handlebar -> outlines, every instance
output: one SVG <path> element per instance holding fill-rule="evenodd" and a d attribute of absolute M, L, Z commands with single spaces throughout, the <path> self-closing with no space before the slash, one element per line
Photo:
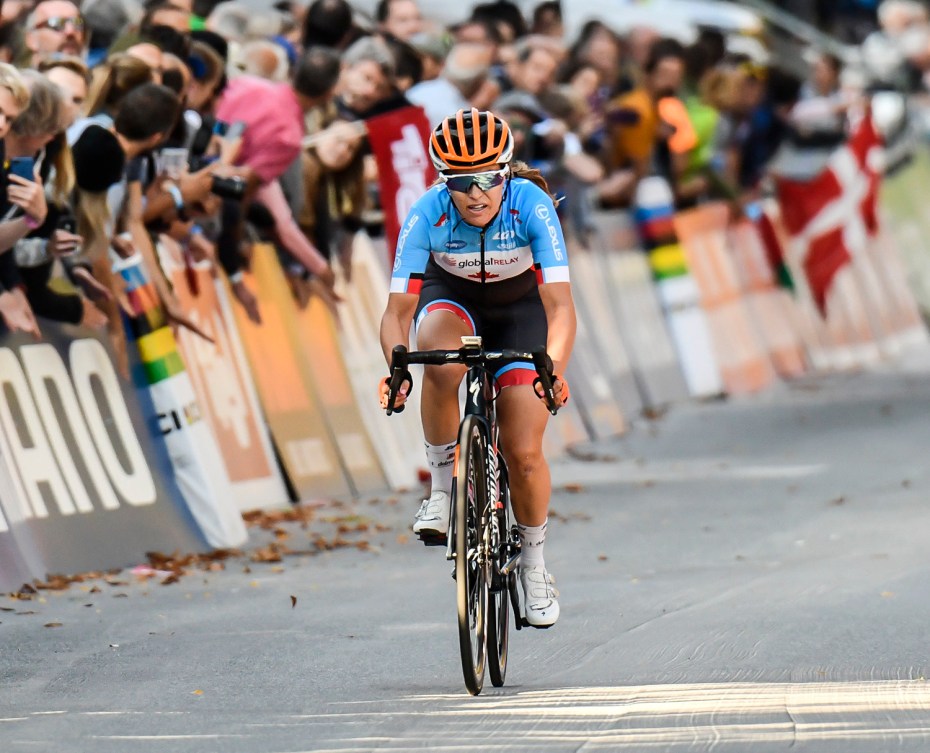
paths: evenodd
<path fill-rule="evenodd" d="M 410 364 L 433 365 L 460 364 L 468 366 L 485 366 L 496 362 L 519 361 L 529 361 L 533 363 L 537 373 L 533 388 L 539 385 L 548 410 L 554 416 L 560 407 L 556 405 L 553 386 L 553 363 L 543 347 L 532 352 L 509 350 L 486 351 L 482 348 L 467 345 L 455 350 L 408 351 L 406 346 L 398 345 L 393 348 L 391 360 L 387 414 L 402 412 L 405 406 L 393 407 L 398 391 L 405 381 L 409 381 L 412 389 L 413 381 L 409 369 Z"/>

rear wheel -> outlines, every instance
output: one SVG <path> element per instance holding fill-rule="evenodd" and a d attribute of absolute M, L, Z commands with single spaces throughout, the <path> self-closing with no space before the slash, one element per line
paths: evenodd
<path fill-rule="evenodd" d="M 509 489 L 505 465 L 502 458 L 498 457 L 500 471 L 500 498 L 502 506 L 496 510 L 497 520 L 497 540 L 492 551 L 494 561 L 492 577 L 492 587 L 489 592 L 487 636 L 488 668 L 493 686 L 500 687 L 504 685 L 506 675 L 509 640 L 510 612 L 509 581 L 512 575 L 500 574 L 500 568 L 506 564 L 510 556 L 509 538 L 510 534 L 510 512 Z"/>
<path fill-rule="evenodd" d="M 485 471 L 486 436 L 483 425 L 475 417 L 467 416 L 460 429 L 456 477 L 454 535 L 458 617 L 460 648 L 464 678 L 467 689 L 473 695 L 480 693 L 484 680 L 486 655 L 485 629 L 488 600 L 488 567 L 480 555 L 482 542 L 481 515 L 486 508 L 487 486 Z"/>

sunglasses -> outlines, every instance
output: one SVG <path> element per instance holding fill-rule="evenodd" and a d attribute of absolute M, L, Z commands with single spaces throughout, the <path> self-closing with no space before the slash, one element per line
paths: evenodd
<path fill-rule="evenodd" d="M 509 166 L 505 166 L 502 170 L 473 173 L 446 175 L 448 174 L 440 173 L 439 177 L 447 186 L 449 190 L 463 193 L 467 193 L 473 184 L 478 186 L 479 190 L 486 191 L 503 184 L 509 172 Z"/>
<path fill-rule="evenodd" d="M 71 24 L 73 29 L 78 32 L 83 32 L 85 28 L 85 22 L 83 18 L 79 16 L 73 17 L 60 17 L 54 16 L 36 24 L 34 29 L 48 29 L 57 32 L 64 32 L 68 24 Z"/>

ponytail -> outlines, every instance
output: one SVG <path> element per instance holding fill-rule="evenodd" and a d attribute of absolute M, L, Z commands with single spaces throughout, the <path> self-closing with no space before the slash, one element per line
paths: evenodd
<path fill-rule="evenodd" d="M 553 194 L 545 178 L 538 169 L 530 167 L 526 162 L 519 160 L 515 160 L 510 164 L 510 169 L 512 177 L 525 179 L 533 183 L 546 193 L 556 207 L 560 203 L 560 199 Z"/>

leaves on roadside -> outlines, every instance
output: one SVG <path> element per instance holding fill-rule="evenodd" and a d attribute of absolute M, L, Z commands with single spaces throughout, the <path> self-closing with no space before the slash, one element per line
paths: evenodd
<path fill-rule="evenodd" d="M 297 600 L 297 596 L 291 595 L 290 598 L 292 606 L 292 609 L 296 607 Z"/>
<path fill-rule="evenodd" d="M 45 628 L 55 628 L 62 627 L 64 623 L 58 622 L 50 622 L 45 624 L 44 625 Z"/>

